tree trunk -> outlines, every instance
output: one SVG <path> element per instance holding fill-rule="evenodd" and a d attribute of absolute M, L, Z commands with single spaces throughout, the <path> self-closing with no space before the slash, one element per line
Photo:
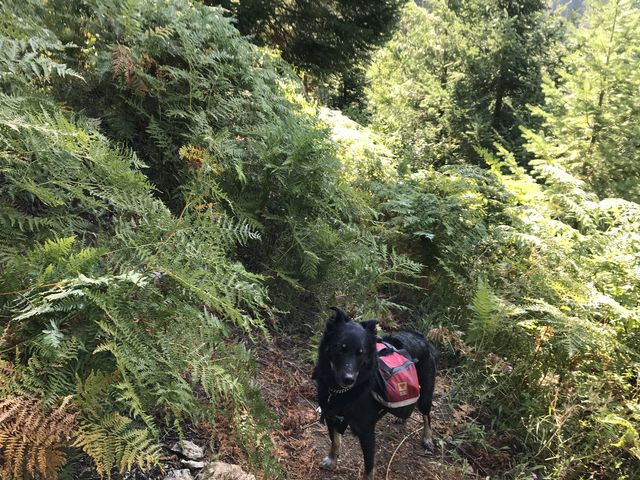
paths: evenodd
<path fill-rule="evenodd" d="M 493 114 L 493 118 L 492 125 L 494 129 L 498 129 L 500 122 L 499 120 L 500 118 L 503 106 L 504 88 L 501 72 L 500 72 L 497 85 L 495 102 Z"/>
<path fill-rule="evenodd" d="M 614 36 L 619 10 L 619 0 L 616 0 L 615 5 L 615 11 L 611 29 L 605 62 L 605 68 L 609 65 L 612 52 Z M 601 126 L 595 118 L 589 145 L 588 152 L 590 156 L 597 141 L 598 132 L 601 128 Z M 602 81 L 602 86 L 599 93 L 597 107 L 600 112 L 604 103 L 605 94 L 605 90 L 607 86 L 607 71 L 605 70 Z"/>

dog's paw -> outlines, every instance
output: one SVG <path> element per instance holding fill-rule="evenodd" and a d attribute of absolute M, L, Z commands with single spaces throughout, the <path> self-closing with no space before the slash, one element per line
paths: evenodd
<path fill-rule="evenodd" d="M 427 452 L 433 452 L 435 447 L 433 440 L 430 438 L 423 438 L 422 441 L 422 446 L 425 450 Z"/>
<path fill-rule="evenodd" d="M 320 463 L 320 468 L 327 470 L 333 470 L 336 468 L 337 464 L 337 459 L 330 456 L 326 456 Z"/>

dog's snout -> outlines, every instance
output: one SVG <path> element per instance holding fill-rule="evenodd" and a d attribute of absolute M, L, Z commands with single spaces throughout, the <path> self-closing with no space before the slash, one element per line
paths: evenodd
<path fill-rule="evenodd" d="M 346 386 L 350 386 L 354 384 L 355 380 L 355 378 L 353 374 L 349 373 L 345 373 L 343 376 L 342 380 L 344 385 Z"/>

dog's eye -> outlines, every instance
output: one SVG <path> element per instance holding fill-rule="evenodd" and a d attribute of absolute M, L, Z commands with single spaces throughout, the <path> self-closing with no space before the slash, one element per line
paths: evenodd
<path fill-rule="evenodd" d="M 357 351 L 357 354 L 360 355 L 363 353 L 363 349 L 361 348 L 360 347 Z"/>
<path fill-rule="evenodd" d="M 346 344 L 342 344 L 341 346 L 341 350 L 344 352 L 345 352 L 349 349 L 348 348 Z"/>

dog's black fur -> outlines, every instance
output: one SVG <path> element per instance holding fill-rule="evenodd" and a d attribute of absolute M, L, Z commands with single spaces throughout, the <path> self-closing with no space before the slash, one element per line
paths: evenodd
<path fill-rule="evenodd" d="M 359 439 L 364 459 L 364 479 L 373 479 L 375 462 L 375 424 L 386 412 L 400 414 L 387 409 L 374 399 L 371 392 L 377 384 L 376 320 L 370 320 L 360 323 L 353 321 L 340 309 L 335 307 L 335 314 L 328 322 L 319 346 L 317 367 L 313 377 L 317 382 L 319 403 L 323 418 L 326 422 L 331 440 L 331 450 L 321 463 L 322 468 L 332 469 L 336 466 L 342 436 L 348 425 Z M 404 331 L 387 335 L 382 339 L 397 348 L 406 350 L 415 360 L 421 391 L 417 406 L 423 415 L 424 423 L 422 443 L 425 448 L 431 450 L 433 446 L 430 424 L 430 413 L 435 382 L 437 351 L 420 333 Z M 413 404 L 400 413 L 401 418 L 407 418 L 413 408 Z"/>

